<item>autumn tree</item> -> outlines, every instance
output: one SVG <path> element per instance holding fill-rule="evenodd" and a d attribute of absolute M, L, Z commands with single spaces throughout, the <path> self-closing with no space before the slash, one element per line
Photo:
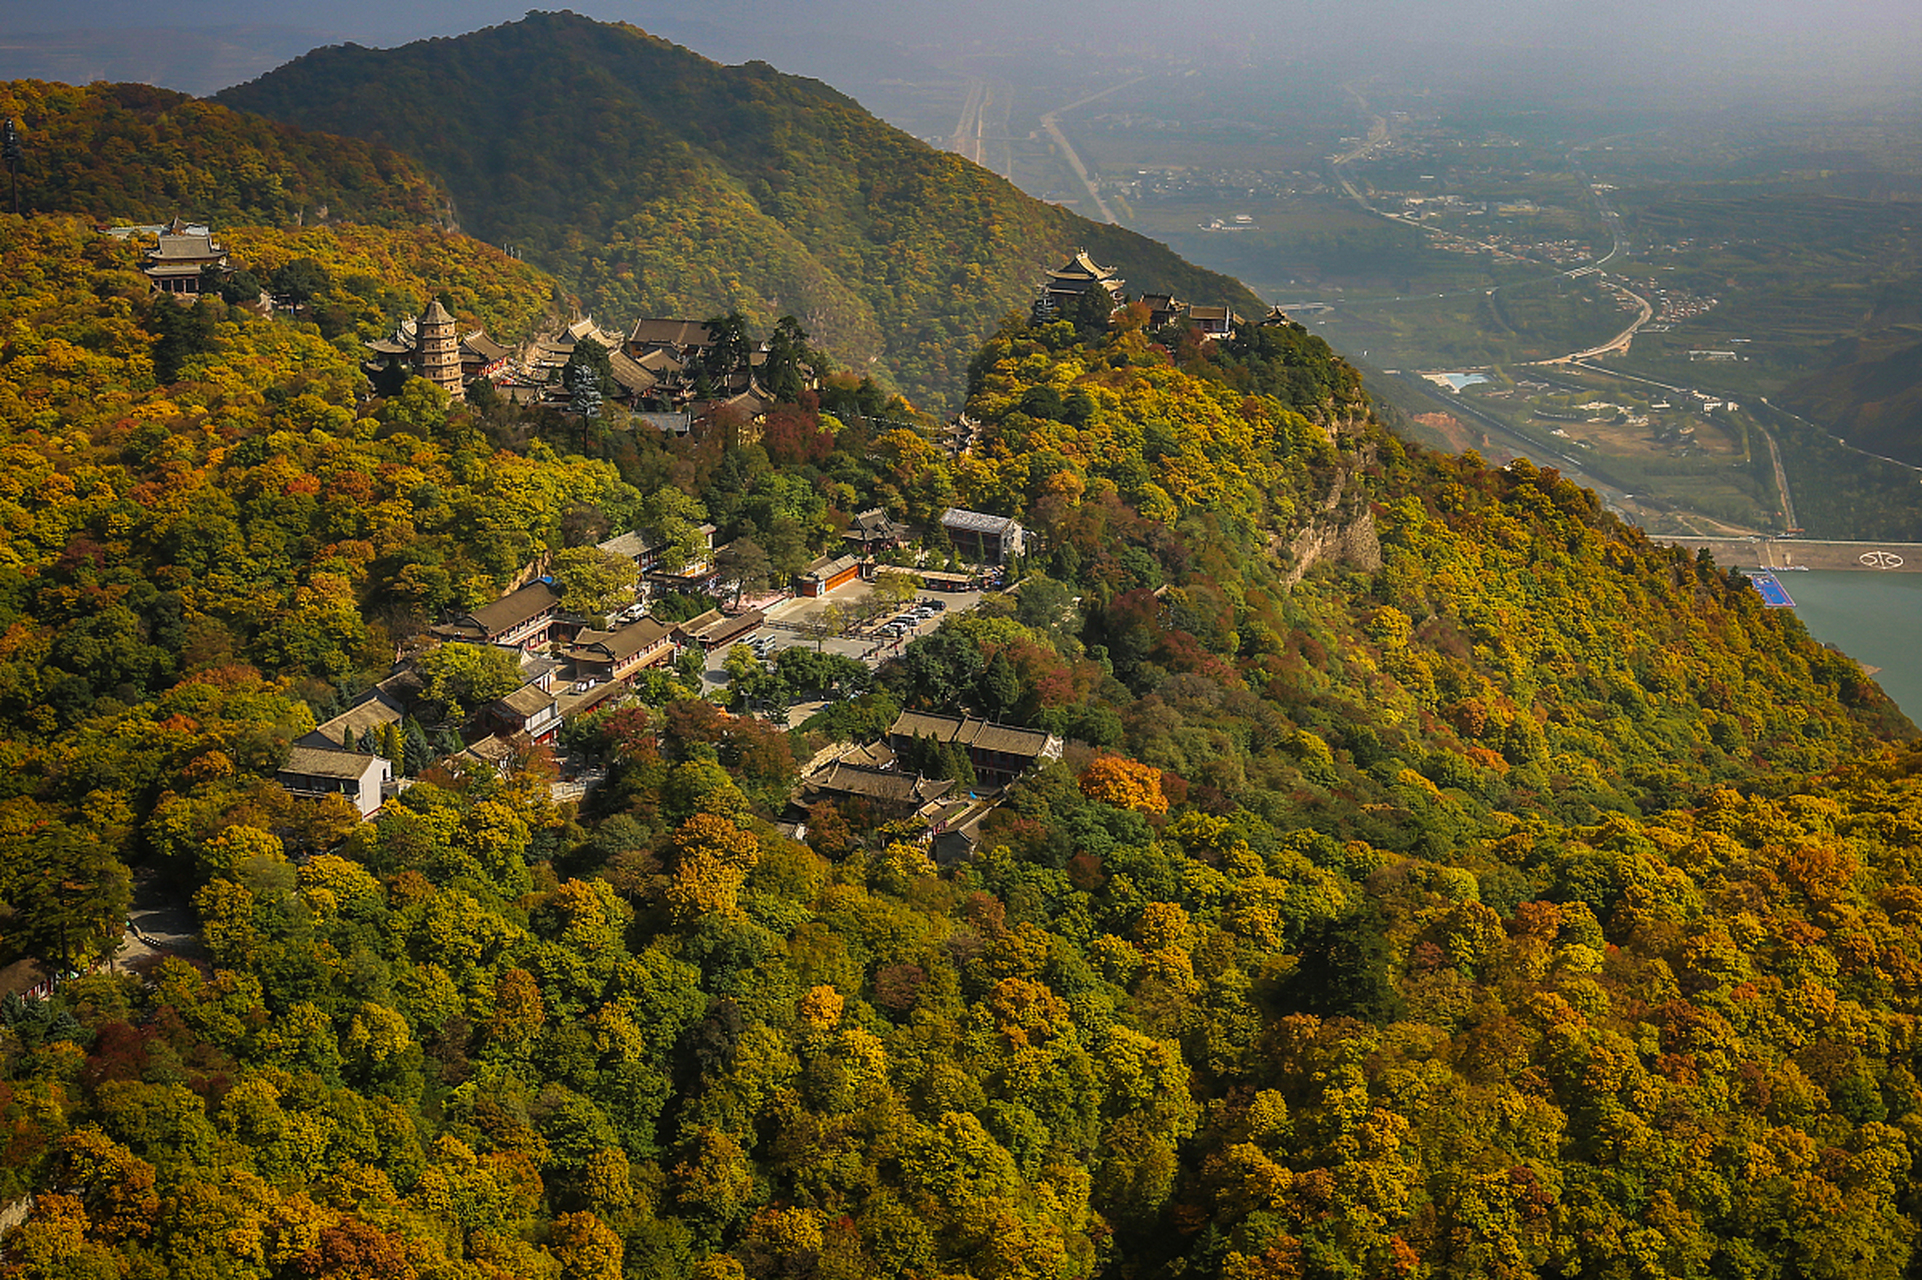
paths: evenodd
<path fill-rule="evenodd" d="M 444 645 L 416 659 L 415 668 L 425 679 L 425 696 L 442 707 L 448 720 L 457 722 L 463 720 L 474 710 L 519 688 L 522 680 L 519 666 L 513 654 L 498 647 L 458 643 Z"/>
<path fill-rule="evenodd" d="M 629 557 L 604 551 L 594 546 L 579 546 L 560 549 L 552 559 L 552 571 L 563 587 L 562 606 L 572 612 L 590 615 L 606 615 L 632 600 L 638 577 L 637 564 Z"/>
<path fill-rule="evenodd" d="M 705 916 L 732 914 L 737 908 L 739 890 L 758 860 L 758 841 L 724 817 L 699 812 L 687 820 L 671 837 L 670 848 L 674 860 L 671 880 L 667 888 L 667 901 L 677 920 L 690 925 Z"/>
<path fill-rule="evenodd" d="M 1169 802 L 1161 789 L 1161 770 L 1118 756 L 1104 756 L 1091 763 L 1076 780 L 1083 794 L 1102 803 L 1147 814 L 1166 814 Z"/>
<path fill-rule="evenodd" d="M 0 894 L 11 911 L 2 928 L 12 947 L 40 959 L 50 968 L 62 970 L 113 952 L 124 932 L 127 907 L 131 898 L 131 878 L 123 862 L 98 841 L 61 824 L 51 824 L 14 843 L 0 877 Z"/>
<path fill-rule="evenodd" d="M 773 568 L 766 552 L 753 538 L 744 536 L 733 540 L 716 551 L 715 568 L 721 579 L 732 585 L 736 603 L 745 592 L 759 590 L 768 586 Z"/>

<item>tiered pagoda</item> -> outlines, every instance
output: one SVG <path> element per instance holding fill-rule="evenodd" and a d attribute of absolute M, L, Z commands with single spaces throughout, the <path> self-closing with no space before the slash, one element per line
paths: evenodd
<path fill-rule="evenodd" d="M 461 345 L 454 318 L 436 298 L 431 301 L 419 320 L 417 358 L 420 375 L 446 391 L 453 401 L 460 402 L 465 398 L 462 374 Z"/>

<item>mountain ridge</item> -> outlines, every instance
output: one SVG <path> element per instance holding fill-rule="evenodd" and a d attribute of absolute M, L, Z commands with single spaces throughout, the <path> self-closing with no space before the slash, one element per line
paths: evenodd
<path fill-rule="evenodd" d="M 225 104 L 316 130 L 377 141 L 411 156 L 447 183 L 463 223 L 484 239 L 513 246 L 578 292 L 583 307 L 606 315 L 715 314 L 737 307 L 759 328 L 794 313 L 826 349 L 856 368 L 883 367 L 914 398 L 951 404 L 959 398 L 969 355 L 1010 310 L 1026 308 L 1046 271 L 1082 246 L 1120 266 L 1136 291 L 1163 291 L 1252 311 L 1261 301 L 1241 283 L 1191 265 L 1157 242 L 1032 199 L 999 177 L 897 131 L 828 86 L 754 62 L 728 68 L 627 24 L 601 24 L 575 15 L 534 12 L 519 22 L 385 51 L 343 45 L 320 49 L 215 99 Z"/>
<path fill-rule="evenodd" d="M 1922 464 L 1922 304 L 1916 301 L 1922 278 L 1912 278 L 1887 286 L 1857 333 L 1839 340 L 1831 346 L 1829 366 L 1785 388 L 1782 399 L 1810 418 L 1833 424 L 1835 432 L 1852 446 L 1913 465 Z"/>
<path fill-rule="evenodd" d="M 62 212 L 157 222 L 179 215 L 198 221 L 279 225 L 334 219 L 381 225 L 441 224 L 447 195 L 410 161 L 379 144 L 345 137 L 322 138 L 301 129 L 152 85 L 96 83 L 77 87 L 44 80 L 0 82 L 0 116 L 20 121 L 24 154 L 19 185 L 23 213 Z"/>

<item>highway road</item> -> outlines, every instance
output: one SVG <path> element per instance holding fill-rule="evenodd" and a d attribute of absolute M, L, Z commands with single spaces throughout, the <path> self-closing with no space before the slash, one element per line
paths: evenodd
<path fill-rule="evenodd" d="M 1346 172 L 1346 165 L 1375 155 L 1393 142 L 1385 117 L 1373 112 L 1369 102 L 1352 83 L 1342 85 L 1369 122 L 1366 136 L 1349 151 L 1330 158 L 1330 172 L 1349 197 L 1367 213 L 1417 230 L 1432 240 L 1451 240 L 1481 249 L 1502 260 L 1528 261 L 1492 242 L 1475 240 L 1427 226 L 1410 214 L 1386 212 L 1374 206 Z M 1561 277 L 1572 278 L 1603 271 L 1607 264 L 1625 252 L 1628 246 L 1620 215 L 1579 164 L 1580 146 L 1569 153 L 1568 166 L 1589 193 L 1613 242 L 1607 254 L 1583 266 L 1498 286 L 1437 293 L 1436 298 L 1482 295 L 1493 296 L 1501 291 Z M 1617 351 L 1627 351 L 1635 335 L 1653 316 L 1653 303 L 1623 286 L 1604 279 L 1604 286 L 1637 302 L 1640 314 L 1634 323 L 1603 345 L 1539 364 L 1562 363 Z M 1366 304 L 1372 307 L 1390 305 L 1379 301 Z M 1427 299 L 1424 293 L 1406 300 Z"/>
<path fill-rule="evenodd" d="M 982 115 L 988 91 L 988 81 L 971 78 L 968 83 L 968 93 L 960 116 L 950 142 L 949 149 L 978 164 L 982 163 L 981 143 L 983 130 Z"/>
<path fill-rule="evenodd" d="M 1534 366 L 1546 366 L 1575 363 L 1606 354 L 1627 353 L 1635 336 L 1653 317 L 1654 309 L 1651 301 L 1620 285 L 1604 281 L 1604 287 L 1619 295 L 1633 300 L 1638 305 L 1639 315 L 1629 326 L 1606 343 L 1578 352 L 1547 360 L 1531 362 Z"/>
<path fill-rule="evenodd" d="M 1082 160 L 1058 125 L 1062 114 L 1111 95 L 1149 78 L 1144 75 L 1089 95 L 1044 114 L 1040 120 L 1042 127 L 1059 148 L 1086 192 L 1099 216 L 1098 220 L 1110 224 L 1117 224 L 1118 220 L 1100 194 L 1097 183 L 1092 179 Z"/>
<path fill-rule="evenodd" d="M 1600 139 L 1570 149 L 1566 165 L 1587 191 L 1612 241 L 1606 253 L 1585 266 L 1554 273 L 1567 278 L 1599 273 L 1602 285 L 1621 297 L 1633 299 L 1638 312 L 1634 321 L 1604 344 L 1532 364 L 1536 369 L 1566 367 L 1643 384 L 1689 397 L 1697 391 L 1590 363 L 1599 356 L 1629 352 L 1634 339 L 1654 316 L 1654 302 L 1606 275 L 1608 265 L 1629 251 L 1621 214 L 1584 168 L 1582 153 L 1633 134 Z M 1348 165 L 1377 155 L 1394 142 L 1386 121 L 1352 83 L 1343 87 L 1369 122 L 1366 136 L 1341 155 L 1329 157 L 1330 173 L 1359 208 L 1383 219 L 1420 230 L 1431 239 L 1444 239 L 1445 234 L 1406 214 L 1386 212 L 1375 207 L 1346 171 Z M 1586 462 L 1555 451 L 1523 435 L 1458 396 L 1444 398 L 1418 379 L 1403 379 L 1429 399 L 1447 404 L 1450 411 L 1469 417 L 1537 460 L 1547 458 L 1568 469 L 1588 472 L 1597 489 L 1608 495 L 1610 486 Z M 1763 422 L 1755 422 L 1768 450 L 1786 529 L 1799 529 L 1791 486 L 1776 437 Z M 1822 432 L 1850 451 L 1921 474 L 1922 467 L 1857 448 L 1832 432 L 1759 398 L 1769 409 Z M 1555 278 L 1545 276 L 1486 289 L 1458 290 L 1436 297 L 1486 295 Z M 1505 252 L 1492 243 L 1449 237 L 1500 254 Z M 1393 305 L 1382 300 L 1362 304 L 1372 307 Z M 1406 301 L 1426 300 L 1428 294 L 1412 295 Z"/>
<path fill-rule="evenodd" d="M 948 149 L 983 167 L 1012 180 L 1013 151 L 1008 134 L 1008 118 L 1013 97 L 1013 88 L 1007 81 L 969 78 L 968 91 L 954 133 L 948 138 Z"/>

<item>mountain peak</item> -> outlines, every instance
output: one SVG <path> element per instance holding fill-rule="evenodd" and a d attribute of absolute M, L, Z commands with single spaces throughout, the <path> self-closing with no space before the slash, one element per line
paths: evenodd
<path fill-rule="evenodd" d="M 570 12 L 535 12 L 516 22 L 387 50 L 327 47 L 219 96 L 222 103 L 315 129 L 379 141 L 411 156 L 446 184 L 464 228 L 554 272 L 589 310 L 614 315 L 741 313 L 758 328 L 793 314 L 824 348 L 855 367 L 883 369 L 916 400 L 954 403 L 964 385 L 968 355 L 1010 310 L 1025 309 L 1048 271 L 1079 246 L 1118 266 L 1134 287 L 1247 310 L 1260 304 L 1239 282 L 1193 266 L 1154 241 L 1035 200 L 1000 177 L 889 126 L 831 87 L 755 62 L 727 67 L 626 24 L 601 23 Z"/>

